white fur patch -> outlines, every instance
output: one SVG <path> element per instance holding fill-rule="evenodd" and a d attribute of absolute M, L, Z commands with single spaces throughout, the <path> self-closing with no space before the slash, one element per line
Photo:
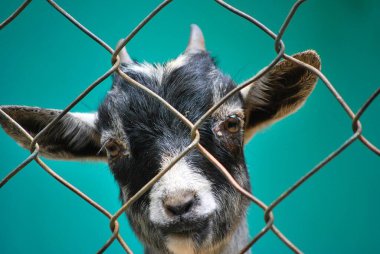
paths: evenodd
<path fill-rule="evenodd" d="M 167 63 L 165 67 L 168 72 L 170 72 L 181 67 L 185 65 L 187 61 L 187 59 L 186 55 L 180 55 L 180 56 L 173 60 Z"/>
<path fill-rule="evenodd" d="M 186 191 L 194 192 L 196 195 L 198 200 L 197 204 L 192 211 L 196 217 L 201 217 L 206 216 L 215 211 L 217 205 L 211 189 L 211 182 L 206 177 L 199 173 L 186 162 L 185 159 L 181 159 L 153 186 L 150 195 L 150 221 L 160 224 L 166 224 L 172 219 L 167 214 L 162 204 L 163 197 L 174 196 L 179 193 Z M 174 156 L 162 158 L 162 168 L 166 167 Z"/>
<path fill-rule="evenodd" d="M 124 186 L 121 188 L 122 194 L 122 198 L 124 202 L 127 202 L 129 198 L 129 191 L 127 187 L 128 186 Z"/>
<path fill-rule="evenodd" d="M 240 92 L 242 96 L 244 101 L 246 101 L 247 98 L 250 90 L 252 87 L 252 85 L 249 85 L 240 90 Z"/>
<path fill-rule="evenodd" d="M 144 63 L 132 65 L 128 67 L 128 69 L 151 77 L 151 78 L 155 79 L 161 84 L 164 71 L 163 67 L 160 65 L 153 65 L 146 62 L 144 62 Z"/>
<path fill-rule="evenodd" d="M 187 56 L 185 55 L 180 55 L 180 56 L 173 60 L 169 62 L 164 66 L 163 66 L 159 64 L 152 64 L 145 62 L 137 64 L 129 65 L 124 71 L 128 70 L 146 75 L 158 81 L 159 84 L 161 84 L 164 73 L 172 72 L 173 71 L 181 67 L 187 63 Z"/>
<path fill-rule="evenodd" d="M 188 237 L 174 236 L 169 236 L 166 243 L 168 250 L 174 254 L 193 254 L 195 253 L 194 249 L 194 245 L 193 241 L 189 238 Z"/>
<path fill-rule="evenodd" d="M 79 119 L 90 126 L 91 127 L 95 128 L 95 122 L 97 118 L 97 113 L 70 113 L 70 114 Z"/>

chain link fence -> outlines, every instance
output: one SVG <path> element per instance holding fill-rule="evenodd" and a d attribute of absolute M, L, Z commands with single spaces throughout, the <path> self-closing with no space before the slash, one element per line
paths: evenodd
<path fill-rule="evenodd" d="M 151 19 L 172 1 L 168 0 L 162 2 L 147 16 L 133 30 L 121 43 L 116 49 L 112 48 L 73 17 L 54 1 L 48 0 L 52 8 L 59 12 L 74 25 L 89 37 L 109 52 L 112 60 L 112 67 L 91 84 L 52 121 L 34 137 L 30 136 L 20 125 L 0 109 L 0 114 L 4 117 L 27 138 L 30 140 L 30 155 L 18 166 L 9 173 L 0 183 L 0 188 L 19 173 L 24 167 L 34 160 L 52 177 L 92 206 L 109 219 L 111 234 L 109 238 L 97 252 L 102 254 L 116 239 L 127 253 L 133 253 L 131 249 L 120 233 L 118 218 L 125 212 L 127 208 L 153 186 L 172 166 L 193 149 L 197 149 L 211 162 L 216 166 L 234 188 L 251 200 L 253 204 L 261 208 L 264 214 L 265 227 L 255 235 L 243 250 L 235 250 L 243 253 L 248 250 L 264 235 L 271 231 L 290 249 L 295 253 L 303 253 L 274 225 L 274 215 L 273 210 L 292 193 L 354 142 L 358 140 L 375 154 L 380 155 L 380 149 L 374 145 L 362 135 L 362 126 L 360 122 L 360 117 L 380 93 L 380 87 L 374 92 L 355 114 L 349 106 L 326 77 L 317 69 L 290 56 L 285 53 L 285 45 L 282 38 L 289 24 L 298 8 L 305 0 L 299 0 L 295 2 L 277 34 L 273 32 L 253 17 L 221 0 L 215 0 L 216 4 L 237 15 L 256 26 L 273 39 L 274 47 L 277 54 L 270 64 L 254 76 L 233 90 L 212 107 L 195 123 L 191 122 L 162 98 L 121 71 L 118 54 Z M 351 120 L 353 134 L 343 144 L 330 154 L 268 205 L 240 186 L 221 163 L 200 144 L 200 135 L 198 131 L 199 126 L 230 97 L 263 76 L 281 59 L 286 59 L 304 67 L 317 75 L 323 82 L 331 93 L 340 104 L 344 111 Z M 191 129 L 192 143 L 165 168 L 152 179 L 139 191 L 124 204 L 114 215 L 60 176 L 39 157 L 39 149 L 38 140 L 49 130 L 54 129 L 55 124 L 68 112 L 95 88 L 113 73 L 117 73 L 121 76 L 131 85 L 141 89 L 164 105 L 177 117 Z M 21 14 L 32 0 L 27 0 L 21 5 L 5 20 L 0 25 L 1 30 Z"/>

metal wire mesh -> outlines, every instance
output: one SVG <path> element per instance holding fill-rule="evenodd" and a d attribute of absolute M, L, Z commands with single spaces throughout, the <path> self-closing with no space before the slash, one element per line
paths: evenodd
<path fill-rule="evenodd" d="M 355 141 L 360 140 L 365 146 L 376 154 L 380 156 L 380 149 L 368 141 L 362 134 L 362 127 L 359 119 L 369 106 L 380 93 L 380 87 L 375 91 L 355 114 L 326 77 L 317 69 L 286 54 L 284 42 L 281 40 L 291 20 L 299 7 L 305 0 L 296 1 L 283 23 L 277 35 L 256 19 L 221 0 L 216 0 L 216 3 L 256 26 L 273 39 L 277 55 L 267 67 L 229 93 L 211 108 L 195 123 L 191 122 L 162 98 L 121 71 L 118 54 L 133 38 L 153 17 L 169 4 L 171 0 L 164 1 L 159 5 L 135 27 L 116 49 L 113 49 L 79 22 L 52 0 L 48 0 L 49 4 L 79 29 L 111 54 L 112 67 L 91 84 L 52 121 L 33 138 L 15 121 L 0 109 L 1 114 L 30 141 L 30 155 L 17 167 L 8 174 L 0 183 L 0 189 L 27 165 L 34 160 L 49 174 L 59 182 L 91 205 L 109 219 L 109 224 L 112 234 L 97 253 L 103 253 L 116 239 L 127 253 L 133 253 L 131 249 L 120 234 L 118 219 L 130 205 L 143 195 L 156 182 L 179 160 L 192 150 L 196 149 L 218 168 L 232 186 L 264 211 L 265 227 L 257 233 L 243 250 L 235 250 L 243 253 L 249 249 L 264 235 L 270 230 L 274 232 L 281 241 L 295 253 L 302 253 L 274 224 L 274 217 L 273 210 L 285 199 L 321 169 Z M 200 144 L 200 136 L 198 129 L 207 118 L 230 97 L 263 76 L 281 59 L 286 59 L 304 67 L 314 73 L 321 79 L 352 121 L 353 134 L 345 142 L 284 192 L 268 206 L 239 185 L 222 164 Z M 60 176 L 39 157 L 39 148 L 38 141 L 48 130 L 52 129 L 59 120 L 98 85 L 116 71 L 121 76 L 130 84 L 142 90 L 156 99 L 165 106 L 177 117 L 186 124 L 191 131 L 192 143 L 185 149 L 165 168 L 152 179 L 123 205 L 116 213 L 112 214 L 81 191 Z M 0 30 L 13 21 L 27 6 L 32 0 L 27 0 L 12 14 L 0 24 Z"/>

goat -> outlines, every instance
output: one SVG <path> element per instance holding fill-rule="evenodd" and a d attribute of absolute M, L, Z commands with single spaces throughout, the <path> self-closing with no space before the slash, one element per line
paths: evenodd
<path fill-rule="evenodd" d="M 41 155 L 51 158 L 67 160 L 103 160 L 107 162 L 120 188 L 120 196 L 123 203 L 129 199 L 185 148 L 191 143 L 190 129 L 158 101 L 126 81 L 115 73 L 112 86 L 96 113 L 68 113 L 49 131 L 44 134 L 39 141 Z M 145 247 L 145 252 L 150 254 L 187 253 L 236 253 L 249 242 L 246 215 L 249 200 L 232 187 L 214 165 L 194 149 L 177 162 L 153 187 L 127 209 L 126 214 L 133 229 Z M 260 129 L 294 112 L 302 106 L 316 84 L 317 76 L 308 70 L 290 61 L 284 60 L 275 65 L 267 74 L 231 97 L 214 112 L 199 128 L 201 144 L 224 165 L 241 186 L 250 191 L 250 183 L 243 151 L 244 144 Z M 192 25 L 189 43 L 184 53 L 177 58 L 162 65 L 134 62 L 124 48 L 120 53 L 122 71 L 163 98 L 192 122 L 196 121 L 211 107 L 236 86 L 232 79 L 220 71 L 206 50 L 203 34 L 197 25 Z M 59 114 L 60 110 L 21 106 L 1 106 L 2 110 L 14 119 L 29 133 L 34 136 Z M 2 116 L 0 122 L 5 131 L 24 147 L 28 148 L 30 142 Z M 308 50 L 294 55 L 295 58 L 320 69 L 320 59 L 315 51 Z"/>

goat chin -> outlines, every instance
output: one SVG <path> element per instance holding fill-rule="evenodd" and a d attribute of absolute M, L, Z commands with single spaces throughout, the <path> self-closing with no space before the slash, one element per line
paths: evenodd
<path fill-rule="evenodd" d="M 194 254 L 195 252 L 195 248 L 193 240 L 189 237 L 187 236 L 171 235 L 173 236 L 169 236 L 167 240 L 166 245 L 169 251 L 176 254 L 176 253 L 187 254 Z"/>

